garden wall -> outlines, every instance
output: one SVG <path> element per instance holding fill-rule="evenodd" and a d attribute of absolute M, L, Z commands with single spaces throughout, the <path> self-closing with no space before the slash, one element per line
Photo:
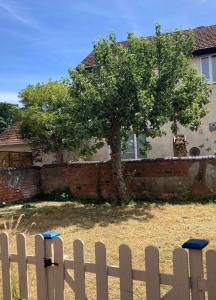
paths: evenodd
<path fill-rule="evenodd" d="M 7 201 L 30 197 L 40 192 L 49 193 L 60 188 L 69 187 L 73 195 L 81 196 L 96 196 L 101 195 L 106 197 L 114 195 L 114 190 L 112 182 L 112 175 L 110 162 L 84 162 L 80 163 L 73 163 L 69 165 L 46 165 L 41 168 L 37 167 L 0 168 L 0 201 Z M 178 159 L 174 158 L 164 159 L 148 159 L 141 161 L 132 161 L 124 162 L 124 173 L 130 194 L 134 196 L 141 197 L 149 195 L 156 195 L 165 198 L 170 198 L 174 196 L 186 196 L 192 194 L 196 196 L 216 195 L 216 157 L 200 157 L 198 158 L 186 158 Z"/>
<path fill-rule="evenodd" d="M 195 196 L 216 195 L 216 157 L 200 157 L 198 158 L 182 158 L 178 159 L 174 158 L 162 159 L 148 159 L 141 161 L 132 161 L 124 162 L 124 173 L 130 194 L 134 196 L 140 197 L 148 195 L 157 195 L 161 197 L 186 196 L 193 193 Z M 84 162 L 82 163 L 74 163 L 70 165 L 56 165 L 44 166 L 41 170 L 42 191 L 48 193 L 56 189 L 68 186 L 74 195 L 83 196 L 87 195 L 92 196 L 102 195 L 106 197 L 113 196 L 114 192 L 112 181 L 111 167 L 110 162 Z"/>
<path fill-rule="evenodd" d="M 33 196 L 40 192 L 41 183 L 40 178 L 41 170 L 37 167 L 20 167 L 18 168 L 0 168 L 0 201 L 6 201 L 17 200 L 23 198 L 28 198 Z"/>

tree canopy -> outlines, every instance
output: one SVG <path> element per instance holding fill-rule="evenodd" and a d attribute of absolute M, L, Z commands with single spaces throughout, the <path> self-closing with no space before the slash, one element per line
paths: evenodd
<path fill-rule="evenodd" d="M 65 79 L 57 81 L 50 80 L 44 83 L 39 83 L 35 85 L 30 85 L 20 92 L 19 96 L 23 106 L 21 131 L 22 135 L 32 146 L 35 152 L 57 153 L 58 161 L 62 161 L 62 151 L 66 149 L 74 149 L 76 144 L 73 123 L 73 116 L 67 110 L 68 106 L 71 105 L 72 98 L 69 96 L 68 83 L 69 82 Z"/>
<path fill-rule="evenodd" d="M 208 97 L 210 90 L 206 81 L 191 63 L 194 41 L 192 33 L 179 31 L 173 33 L 161 34 L 160 26 L 156 25 L 156 34 L 150 38 L 141 38 L 129 33 L 126 48 L 122 43 L 117 43 L 115 35 L 111 34 L 108 38 L 100 38 L 94 45 L 95 62 L 91 68 L 87 68 L 83 65 L 69 71 L 72 79 L 71 94 L 74 98 L 73 109 L 76 119 L 76 125 L 86 138 L 91 138 L 107 142 L 111 149 L 111 159 L 115 186 L 118 197 L 122 198 L 127 192 L 122 173 L 121 160 L 121 147 L 131 129 L 136 133 L 143 133 L 148 137 L 155 137 L 164 134 L 163 125 L 169 121 L 173 122 L 172 131 L 176 132 L 178 123 L 196 130 L 207 111 Z"/>
<path fill-rule="evenodd" d="M 58 152 L 65 149 L 73 150 L 78 149 L 83 153 L 95 151 L 106 142 L 110 146 L 113 181 L 116 190 L 116 196 L 121 200 L 127 198 L 127 189 L 123 174 L 121 159 L 121 153 L 130 131 L 139 134 L 143 134 L 147 137 L 153 137 L 164 135 L 164 125 L 168 122 L 172 123 L 171 129 L 176 135 L 179 124 L 194 130 L 198 128 L 207 111 L 208 98 L 210 91 L 209 86 L 205 79 L 191 63 L 194 44 L 194 38 L 191 32 L 183 32 L 179 30 L 173 33 L 161 34 L 160 25 L 156 25 L 155 35 L 149 38 L 140 38 L 132 33 L 128 34 L 127 45 L 117 42 L 115 35 L 111 34 L 108 38 L 99 38 L 94 45 L 94 53 L 95 61 L 91 68 L 81 65 L 68 71 L 72 80 L 51 81 L 28 87 L 20 92 L 20 99 L 24 107 L 23 112 L 22 134 L 35 148 L 47 152 Z"/>

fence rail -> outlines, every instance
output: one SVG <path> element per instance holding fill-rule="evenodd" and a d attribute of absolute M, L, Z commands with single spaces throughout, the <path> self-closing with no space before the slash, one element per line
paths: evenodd
<path fill-rule="evenodd" d="M 64 257 L 63 242 L 58 233 L 46 232 L 44 234 L 35 236 L 35 256 L 27 255 L 26 246 L 26 237 L 22 234 L 16 235 L 17 253 L 9 253 L 9 240 L 6 233 L 0 233 L 0 257 L 2 273 L 2 282 L 3 300 L 12 300 L 11 283 L 11 276 L 10 271 L 11 263 L 17 263 L 18 267 L 19 287 L 20 299 L 29 299 L 28 276 L 28 265 L 36 265 L 36 276 L 37 296 L 37 300 L 64 300 L 64 287 L 65 281 L 74 293 L 75 300 L 85 300 L 89 298 L 86 292 L 86 286 L 85 273 L 92 273 L 96 275 L 96 288 L 97 300 L 109 300 L 108 277 L 114 277 L 119 278 L 120 284 L 120 300 L 133 300 L 133 281 L 145 282 L 146 286 L 146 295 L 140 295 L 140 299 L 155 300 L 205 300 L 206 295 L 208 295 L 208 300 L 216 300 L 216 251 L 210 249 L 206 253 L 206 263 L 207 277 L 204 278 L 203 254 L 202 249 L 208 244 L 195 240 L 195 246 L 189 242 L 184 245 L 190 251 L 180 248 L 173 250 L 173 274 L 164 273 L 160 273 L 159 260 L 159 252 L 156 247 L 150 246 L 145 249 L 145 269 L 134 269 L 132 266 L 132 256 L 131 249 L 126 245 L 120 245 L 119 250 L 119 266 L 111 266 L 107 265 L 106 246 L 100 242 L 95 243 L 95 262 L 85 262 L 84 245 L 81 240 L 75 240 L 73 244 L 73 260 Z M 173 288 L 163 296 L 161 296 L 161 285 L 171 286 Z M 72 277 L 70 270 L 74 271 Z"/>

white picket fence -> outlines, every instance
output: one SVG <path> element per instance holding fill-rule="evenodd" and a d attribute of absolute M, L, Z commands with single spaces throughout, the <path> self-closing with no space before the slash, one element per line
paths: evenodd
<path fill-rule="evenodd" d="M 96 288 L 97 300 L 105 300 L 109 299 L 108 276 L 119 278 L 120 282 L 120 300 L 133 300 L 133 281 L 140 281 L 146 283 L 146 295 L 140 295 L 140 299 L 155 300 L 204 300 L 208 294 L 208 300 L 216 300 L 216 251 L 210 249 L 206 253 L 206 264 L 207 276 L 204 278 L 203 254 L 201 250 L 190 249 L 189 251 L 181 248 L 175 249 L 173 253 L 173 274 L 160 273 L 159 262 L 159 252 L 156 247 L 150 246 L 145 249 L 145 268 L 137 269 L 132 269 L 132 256 L 130 248 L 126 245 L 120 245 L 119 250 L 119 266 L 107 266 L 106 248 L 104 244 L 100 242 L 95 243 L 95 262 L 86 262 L 84 256 L 84 246 L 82 240 L 74 240 L 73 247 L 74 256 L 73 260 L 64 257 L 63 242 L 61 238 L 46 239 L 41 235 L 35 235 L 35 256 L 27 255 L 26 246 L 26 237 L 22 234 L 16 235 L 17 247 L 17 254 L 9 254 L 9 240 L 6 233 L 0 233 L 0 257 L 2 272 L 2 282 L 3 300 L 12 300 L 11 281 L 11 263 L 17 263 L 18 266 L 20 299 L 29 299 L 28 276 L 27 266 L 32 264 L 36 266 L 36 274 L 37 300 L 61 300 L 65 299 L 64 290 L 65 281 L 73 291 L 76 300 L 85 300 L 89 298 L 86 294 L 86 288 L 85 273 L 94 273 L 96 276 Z M 161 297 L 161 285 L 171 286 L 173 288 Z M 73 277 L 70 273 L 70 270 L 74 270 Z"/>

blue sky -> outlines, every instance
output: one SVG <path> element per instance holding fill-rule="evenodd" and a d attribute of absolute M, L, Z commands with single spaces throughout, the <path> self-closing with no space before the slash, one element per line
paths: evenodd
<path fill-rule="evenodd" d="M 19 91 L 29 84 L 45 81 L 49 78 L 57 79 L 67 74 L 68 67 L 74 67 L 82 61 L 92 49 L 92 43 L 99 36 L 107 35 L 111 32 L 116 32 L 118 40 L 125 40 L 128 32 L 132 31 L 139 35 L 148 35 L 153 33 L 155 23 L 160 22 L 163 30 L 194 27 L 215 24 L 216 0 L 153 0 L 149 1 L 143 0 L 63 0 L 0 0 L 0 101 L 17 102 L 17 95 Z"/>

